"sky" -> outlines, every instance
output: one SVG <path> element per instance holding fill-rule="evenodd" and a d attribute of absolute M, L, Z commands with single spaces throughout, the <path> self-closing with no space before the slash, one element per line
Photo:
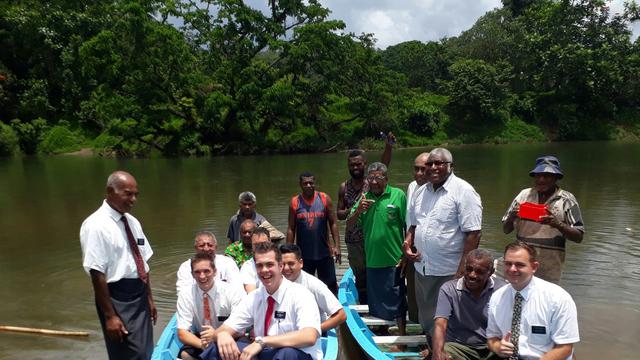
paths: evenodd
<path fill-rule="evenodd" d="M 373 33 L 377 41 L 377 47 L 383 49 L 391 45 L 410 40 L 431 41 L 436 41 L 446 37 L 457 36 L 463 31 L 468 29 L 486 12 L 502 5 L 501 0 L 319 0 L 321 4 L 332 11 L 331 18 L 345 21 L 347 31 L 357 33 Z M 609 0 L 612 13 L 623 11 L 623 0 Z M 640 32 L 640 25 L 636 22 L 633 26 L 635 38 Z"/>

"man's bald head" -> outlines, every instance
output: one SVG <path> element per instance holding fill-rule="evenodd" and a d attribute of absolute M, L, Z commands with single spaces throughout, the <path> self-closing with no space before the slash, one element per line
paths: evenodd
<path fill-rule="evenodd" d="M 115 171 L 108 177 L 106 189 L 107 194 L 106 199 L 107 203 L 115 210 L 123 214 L 131 211 L 136 201 L 137 201 L 138 191 L 136 179 L 130 174 L 124 171 Z"/>
<path fill-rule="evenodd" d="M 416 157 L 414 163 L 414 179 L 417 183 L 419 187 L 427 182 L 428 182 L 427 172 L 428 170 L 426 163 L 428 159 L 430 152 L 423 152 Z"/>

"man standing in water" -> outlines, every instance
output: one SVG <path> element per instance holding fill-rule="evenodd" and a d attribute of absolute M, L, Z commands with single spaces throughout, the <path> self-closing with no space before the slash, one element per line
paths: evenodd
<path fill-rule="evenodd" d="M 521 191 L 514 200 L 502 219 L 503 230 L 506 234 L 511 233 L 515 228 L 517 239 L 525 242 L 536 249 L 540 266 L 536 272 L 536 276 L 545 280 L 556 283 L 560 282 L 565 256 L 565 245 L 566 239 L 579 243 L 583 240 L 584 225 L 578 203 L 574 195 L 567 191 L 560 188 L 557 182 L 564 177 L 558 159 L 553 156 L 543 156 L 536 159 L 536 166 L 529 174 L 534 180 L 534 186 Z M 518 216 L 520 205 L 526 202 L 545 205 L 547 214 L 536 220 L 525 219 Z"/>
<path fill-rule="evenodd" d="M 153 346 L 152 324 L 157 321 L 157 311 L 153 300 L 149 278 L 149 267 L 147 263 L 153 252 L 138 220 L 129 213 L 137 200 L 138 193 L 137 182 L 131 174 L 123 171 L 116 171 L 108 177 L 106 189 L 106 198 L 101 206 L 83 222 L 80 231 L 80 239 L 83 256 L 83 268 L 91 276 L 97 309 L 104 335 L 109 358 L 114 360 L 129 359 L 150 359 Z"/>
<path fill-rule="evenodd" d="M 351 150 L 348 155 L 347 164 L 349 173 L 351 178 L 342 183 L 339 188 L 337 208 L 337 218 L 340 220 L 346 220 L 352 208 L 364 192 L 368 191 L 365 178 L 365 170 L 367 166 L 367 162 L 364 151 L 360 150 Z M 367 304 L 366 287 L 366 265 L 364 247 L 364 239 L 361 226 L 357 223 L 352 226 L 347 225 L 345 231 L 345 241 L 347 248 L 349 264 L 355 276 L 355 281 L 360 303 Z M 391 160 L 392 146 L 396 140 L 394 134 L 390 133 L 385 137 L 385 148 L 383 153 L 381 162 L 387 166 L 389 166 Z"/>

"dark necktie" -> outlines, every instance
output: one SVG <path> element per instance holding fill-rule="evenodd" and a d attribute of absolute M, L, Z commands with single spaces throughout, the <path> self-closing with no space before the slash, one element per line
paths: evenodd
<path fill-rule="evenodd" d="M 274 298 L 270 295 L 267 299 L 268 304 L 265 316 L 264 327 L 263 336 L 267 336 L 268 331 L 273 314 L 275 302 Z"/>
<path fill-rule="evenodd" d="M 206 292 L 204 293 L 203 294 L 203 305 L 204 321 L 204 325 L 211 325 L 212 323 L 211 318 L 212 320 L 211 314 L 211 310 L 209 301 L 209 297 Z"/>
<path fill-rule="evenodd" d="M 517 360 L 519 356 L 519 344 L 520 326 L 521 320 L 522 302 L 524 299 L 520 292 L 516 292 L 514 301 L 512 322 L 511 333 L 511 342 L 514 346 L 514 350 L 513 355 L 508 360 Z"/>
<path fill-rule="evenodd" d="M 122 222 L 123 221 L 129 244 L 130 248 L 132 252 L 138 274 L 140 279 L 146 284 L 148 280 L 148 276 L 145 270 L 144 263 L 139 250 L 138 246 L 124 214 L 121 218 Z"/>

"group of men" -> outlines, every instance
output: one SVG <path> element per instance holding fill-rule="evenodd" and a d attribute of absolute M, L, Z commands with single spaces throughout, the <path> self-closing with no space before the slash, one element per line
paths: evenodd
<path fill-rule="evenodd" d="M 343 323 L 347 316 L 334 295 L 337 290 L 334 261 L 341 262 L 340 241 L 337 220 L 346 220 L 345 240 L 361 303 L 368 303 L 370 315 L 396 321 L 401 335 L 405 333 L 406 318 L 418 320 L 432 348 L 429 355 L 437 359 L 530 358 L 571 358 L 574 343 L 579 341 L 575 305 L 569 294 L 553 282 L 560 281 L 566 239 L 581 242 L 585 230 L 575 196 L 557 186 L 563 175 L 558 159 L 550 155 L 539 158 L 530 174 L 534 179 L 534 187 L 521 191 L 502 218 L 505 233 L 516 230 L 517 241 L 507 246 L 504 253 L 504 271 L 508 286 L 494 277 L 494 262 L 489 252 L 478 248 L 481 234 L 482 208 L 480 196 L 469 183 L 453 174 L 453 155 L 442 147 L 419 155 L 414 161 L 414 180 L 406 192 L 387 183 L 391 144 L 388 140 L 382 162 L 367 163 L 363 151 L 350 151 L 347 164 L 351 178 L 340 185 L 336 212 L 328 195 L 315 190 L 315 177 L 310 172 L 299 175 L 301 193 L 290 200 L 286 244 L 278 247 L 270 237 L 286 238 L 255 211 L 256 198 L 250 191 L 239 194 L 240 211 L 230 219 L 226 255 L 214 253 L 218 243 L 213 232 L 199 231 L 194 238 L 195 255 L 180 265 L 176 287 L 179 337 L 183 343 L 182 358 L 225 359 L 321 359 L 320 334 Z M 101 207 L 83 222 L 80 233 L 84 268 L 91 277 L 98 311 L 110 359 L 148 359 L 152 349 L 152 323 L 158 318 L 151 291 L 148 262 L 153 252 L 139 222 L 129 213 L 137 199 L 138 191 L 134 176 L 118 170 L 108 177 L 106 198 Z M 520 206 L 527 202 L 545 205 L 546 213 L 535 220 L 520 217 Z"/>

